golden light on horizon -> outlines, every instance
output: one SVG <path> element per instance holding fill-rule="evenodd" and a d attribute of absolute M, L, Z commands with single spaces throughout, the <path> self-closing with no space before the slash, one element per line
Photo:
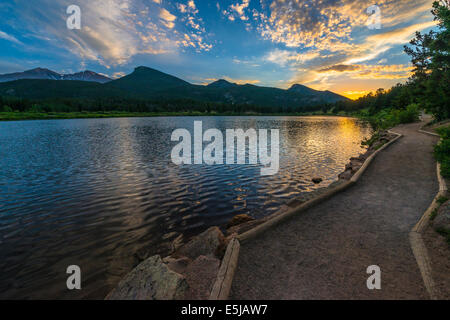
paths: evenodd
<path fill-rule="evenodd" d="M 364 90 L 360 91 L 347 91 L 340 93 L 342 95 L 352 100 L 355 100 L 368 94 L 371 92 L 373 92 L 373 90 Z"/>

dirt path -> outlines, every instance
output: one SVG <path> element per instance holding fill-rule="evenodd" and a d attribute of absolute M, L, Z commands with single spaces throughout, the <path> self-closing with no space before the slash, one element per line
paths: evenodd
<path fill-rule="evenodd" d="M 438 138 L 416 132 L 423 123 L 397 126 L 394 131 L 402 133 L 403 137 L 378 155 L 356 185 L 320 204 L 281 224 L 242 245 L 230 299 L 428 299 L 427 293 L 409 243 L 408 234 L 431 203 L 438 190 L 435 162 L 432 155 L 432 148 Z M 367 277 L 366 270 L 369 265 L 378 265 L 381 269 L 381 290 L 368 290 L 366 284 Z"/>

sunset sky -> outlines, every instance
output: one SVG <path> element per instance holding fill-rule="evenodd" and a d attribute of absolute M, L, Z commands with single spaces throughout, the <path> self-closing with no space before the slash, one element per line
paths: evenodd
<path fill-rule="evenodd" d="M 18 72 L 37 67 L 45 67 L 61 73 L 70 73 L 89 69 L 115 78 L 132 72 L 135 66 L 143 65 L 154 68 L 197 84 L 204 84 L 222 78 L 235 82 L 287 88 L 296 82 L 320 90 L 329 90 L 354 98 L 378 88 L 387 88 L 408 78 L 410 69 L 409 59 L 402 48 L 413 36 L 416 30 L 427 31 L 435 26 L 430 11 L 433 0 L 380 0 L 372 2 L 365 0 L 230 0 L 183 0 L 177 1 L 153 0 L 9 0 L 0 2 L 0 73 Z M 78 5 L 81 9 L 81 30 L 69 30 L 66 26 L 68 5 Z M 378 5 L 381 11 L 381 29 L 371 29 L 366 25 L 369 17 L 366 9 L 372 5 Z"/>

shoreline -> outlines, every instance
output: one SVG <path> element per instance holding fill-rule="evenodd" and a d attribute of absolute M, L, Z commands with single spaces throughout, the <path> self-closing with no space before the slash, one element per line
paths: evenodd
<path fill-rule="evenodd" d="M 174 247 L 183 248 L 197 242 L 197 246 L 201 247 L 201 238 L 213 228 L 225 231 L 220 237 L 225 240 L 222 244 L 222 254 L 216 256 L 220 263 L 217 267 L 217 259 L 214 271 L 217 275 L 214 282 L 210 282 L 210 300 L 228 300 L 239 259 L 239 252 L 241 244 L 255 237 L 276 225 L 281 221 L 297 214 L 329 198 L 357 182 L 377 154 L 403 136 L 390 130 L 386 131 L 374 132 L 373 136 L 367 141 L 371 141 L 370 146 L 358 157 L 350 157 L 350 163 L 346 165 L 345 170 L 339 176 L 338 180 L 331 183 L 327 186 L 305 193 L 283 205 L 280 210 L 266 217 L 254 219 L 247 215 L 238 215 L 233 217 L 228 224 L 211 228 L 199 235 L 194 236 L 185 243 L 174 244 Z M 413 251 L 429 294 L 432 299 L 437 297 L 427 284 L 432 277 L 431 273 L 436 271 L 426 267 L 425 277 L 423 271 L 423 260 L 429 265 L 430 261 L 427 255 L 423 257 L 417 254 L 417 249 L 414 241 L 411 241 L 411 247 Z M 435 252 L 443 249 L 436 247 L 431 247 L 429 243 L 434 243 L 436 233 L 432 238 L 428 222 L 422 229 L 428 229 L 419 233 L 423 238 L 420 243 L 427 242 L 425 246 L 430 248 L 434 260 L 436 256 L 442 256 L 442 252 Z M 186 258 L 179 254 L 180 250 L 175 248 L 169 256 L 162 259 L 166 263 L 169 270 L 174 267 L 169 264 L 174 259 L 182 259 Z M 429 209 L 422 216 L 429 219 Z M 420 221 L 410 233 L 410 238 L 415 230 Z M 439 274 L 434 276 L 443 282 Z M 441 262 L 439 268 L 446 268 Z M 205 271 L 199 268 L 200 275 Z M 207 275 L 211 276 L 210 272 L 206 271 Z M 439 165 L 437 171 L 439 178 Z"/>
<path fill-rule="evenodd" d="M 280 208 L 277 212 L 265 217 L 245 222 L 226 228 L 226 235 L 230 236 L 234 234 L 242 242 L 254 237 L 261 232 L 282 220 L 291 216 L 333 196 L 334 195 L 344 190 L 355 183 L 367 168 L 374 157 L 378 153 L 401 137 L 399 134 L 388 131 L 381 131 L 381 133 L 375 132 L 369 140 L 376 137 L 365 151 L 357 157 L 351 157 L 346 165 L 344 170 L 338 175 L 338 179 L 327 186 L 322 187 L 310 192 L 306 192 L 291 200 Z"/>
<path fill-rule="evenodd" d="M 420 123 L 396 126 L 393 130 L 403 136 L 377 150 L 377 156 L 354 186 L 301 210 L 294 212 L 280 224 L 269 228 L 241 244 L 239 263 L 232 286 L 230 299 L 350 299 L 429 299 L 428 294 L 410 245 L 408 234 L 430 203 L 437 185 L 434 162 L 430 151 L 435 141 L 417 132 Z M 364 276 L 354 276 L 357 271 L 363 273 L 370 264 L 382 266 L 384 271 L 384 291 L 368 291 Z M 418 190 L 417 194 L 408 190 Z M 410 161 L 412 155 L 416 161 Z M 329 277 L 332 273 L 338 277 Z"/>
<path fill-rule="evenodd" d="M 110 112 L 77 112 L 61 113 L 55 112 L 43 113 L 21 112 L 0 112 L 0 122 L 22 121 L 45 120 L 57 120 L 80 119 L 95 119 L 118 118 L 133 118 L 178 117 L 225 116 L 258 116 L 256 117 L 273 116 L 300 117 L 312 116 L 341 117 L 353 118 L 366 121 L 354 115 L 338 114 L 322 113 L 318 112 L 302 113 L 219 113 L 197 112 L 144 112 L 140 113 L 134 112 L 124 112 L 112 111 Z"/>
<path fill-rule="evenodd" d="M 150 276 L 157 271 L 170 274 L 171 277 L 176 278 L 177 286 L 171 289 L 170 296 L 176 299 L 181 296 L 196 300 L 200 295 L 203 299 L 218 300 L 224 300 L 228 298 L 238 262 L 240 243 L 271 226 L 285 217 L 309 207 L 324 199 L 329 197 L 355 183 L 376 154 L 402 136 L 388 131 L 377 132 L 367 141 L 372 140 L 372 142 L 365 151 L 357 157 L 352 157 L 337 180 L 328 185 L 300 195 L 281 206 L 277 212 L 259 219 L 255 219 L 247 215 L 237 215 L 231 218 L 227 225 L 214 226 L 199 234 L 186 239 L 181 235 L 172 242 L 172 250 L 167 256 L 163 257 L 156 255 L 143 260 L 136 267 L 126 274 L 104 299 L 126 299 L 144 295 L 148 297 L 150 293 L 142 286 L 142 279 L 150 277 L 154 287 L 159 287 L 159 280 Z M 200 285 L 192 281 L 192 269 L 196 267 L 197 279 L 208 279 L 207 283 L 203 280 Z M 152 292 L 151 297 L 160 294 L 159 292 Z M 147 265 L 151 262 L 151 266 Z"/>

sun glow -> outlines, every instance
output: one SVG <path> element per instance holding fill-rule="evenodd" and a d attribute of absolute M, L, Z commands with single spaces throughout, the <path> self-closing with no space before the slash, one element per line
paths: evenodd
<path fill-rule="evenodd" d="M 371 90 L 364 90 L 360 91 L 347 91 L 340 93 L 342 95 L 350 99 L 355 100 L 368 94 L 373 91 Z"/>

